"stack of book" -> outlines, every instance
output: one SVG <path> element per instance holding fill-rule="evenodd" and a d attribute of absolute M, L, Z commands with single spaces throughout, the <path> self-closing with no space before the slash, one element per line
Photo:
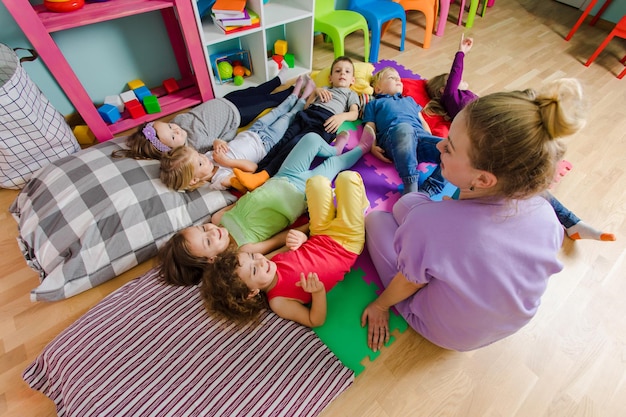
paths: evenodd
<path fill-rule="evenodd" d="M 252 10 L 246 7 L 246 0 L 217 0 L 212 8 L 211 14 L 215 24 L 224 34 L 228 34 L 250 29 L 260 26 L 260 20 L 258 15 Z"/>

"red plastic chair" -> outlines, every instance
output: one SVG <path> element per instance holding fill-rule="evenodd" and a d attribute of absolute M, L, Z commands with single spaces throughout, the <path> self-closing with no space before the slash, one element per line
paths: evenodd
<path fill-rule="evenodd" d="M 618 79 L 622 79 L 626 74 L 626 68 L 624 68 L 624 69 L 617 77 Z M 620 61 L 621 63 L 626 65 L 626 54 Z"/>
<path fill-rule="evenodd" d="M 596 4 L 597 4 L 598 0 L 591 0 L 590 4 L 587 7 L 581 16 L 578 20 L 574 25 L 568 34 L 565 38 L 566 41 L 569 41 L 582 24 L 583 22 L 593 9 Z M 604 12 L 607 8 L 612 2 L 612 0 L 606 0 L 605 2 L 598 12 L 593 18 L 590 23 L 591 26 L 595 25 Z"/>
<path fill-rule="evenodd" d="M 618 37 L 626 39 L 626 16 L 623 16 L 616 25 L 613 29 L 601 44 L 591 56 L 584 65 L 589 66 L 597 57 L 613 38 L 617 36 Z M 624 58 L 620 61 L 624 64 Z"/>

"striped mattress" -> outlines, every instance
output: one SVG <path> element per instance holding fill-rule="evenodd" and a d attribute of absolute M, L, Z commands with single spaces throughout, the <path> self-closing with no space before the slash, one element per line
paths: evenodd
<path fill-rule="evenodd" d="M 54 401 L 59 416 L 279 416 L 316 416 L 337 396 L 352 384 L 354 377 L 352 371 L 342 365 L 310 329 L 282 319 L 270 312 L 264 314 L 262 327 L 236 329 L 228 322 L 213 318 L 204 310 L 196 287 L 173 287 L 158 283 L 156 270 L 151 270 L 143 276 L 125 285 L 107 297 L 53 340 L 24 372 L 23 378 L 32 388 L 40 391 Z"/>

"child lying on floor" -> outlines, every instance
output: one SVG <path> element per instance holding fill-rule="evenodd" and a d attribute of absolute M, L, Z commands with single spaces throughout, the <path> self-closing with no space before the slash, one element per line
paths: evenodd
<path fill-rule="evenodd" d="M 297 114 L 295 120 L 275 148 L 266 155 L 259 163 L 256 174 L 251 174 L 235 169 L 234 172 L 241 184 L 249 190 L 253 190 L 262 184 L 269 178 L 276 174 L 291 151 L 305 134 L 312 132 L 316 133 L 328 143 L 334 141 L 338 129 L 344 121 L 353 121 L 358 118 L 360 101 L 358 95 L 350 88 L 355 82 L 354 65 L 350 58 L 342 56 L 335 59 L 331 66 L 330 80 L 331 88 L 318 88 L 308 99 L 308 107 Z M 347 141 L 347 137 L 338 137 L 337 140 Z"/>
<path fill-rule="evenodd" d="M 275 145 L 283 136 L 293 120 L 296 114 L 304 108 L 306 100 L 316 87 L 313 81 L 301 76 L 296 82 L 293 91 L 280 105 L 264 116 L 259 119 L 248 129 L 239 133 L 229 143 L 217 138 L 213 143 L 213 150 L 203 155 L 190 146 L 183 146 L 175 148 L 163 155 L 160 162 L 161 166 L 160 177 L 164 184 L 170 188 L 181 191 L 193 190 L 205 184 L 212 189 L 223 190 L 233 186 L 241 191 L 246 191 L 234 181 L 233 169 L 237 168 L 243 171 L 252 173 L 257 169 L 257 164 Z"/>
<path fill-rule="evenodd" d="M 160 159 L 163 154 L 179 146 L 190 145 L 203 153 L 212 148 L 214 139 L 229 141 L 236 135 L 238 127 L 246 126 L 265 110 L 277 106 L 287 98 L 293 92 L 291 87 L 275 93 L 273 91 L 286 82 L 288 66 L 284 64 L 278 75 L 271 80 L 256 86 L 230 92 L 223 97 L 209 100 L 195 107 L 188 112 L 179 114 L 173 118 L 171 122 L 156 121 L 146 123 L 138 127 L 136 132 L 126 138 L 128 149 L 118 150 L 113 153 L 113 157 L 129 157 L 137 159 Z"/>
<path fill-rule="evenodd" d="M 287 251 L 266 257 L 258 253 L 229 250 L 218 256 L 215 261 L 207 266 L 200 288 L 201 296 L 208 311 L 243 324 L 259 317 L 259 313 L 268 306 L 279 316 L 310 327 L 322 326 L 326 317 L 326 294 L 350 269 L 363 249 L 365 238 L 364 211 L 369 205 L 362 179 L 358 173 L 353 171 L 344 171 L 337 175 L 335 193 L 338 204 L 335 208 L 333 192 L 328 178 L 321 176 L 311 177 L 306 184 L 306 197 L 308 202 L 310 222 L 310 238 L 295 230 L 287 241 Z"/>
<path fill-rule="evenodd" d="M 346 152 L 329 145 L 318 134 L 310 133 L 303 137 L 290 154 L 277 174 L 261 186 L 240 198 L 236 203 L 217 212 L 210 218 L 213 223 L 189 227 L 174 234 L 159 251 L 160 271 L 163 281 L 172 285 L 195 285 L 199 283 L 204 268 L 220 254 L 233 245 L 249 252 L 269 253 L 285 244 L 284 229 L 298 219 L 306 211 L 305 184 L 309 178 L 318 175 L 326 176 L 330 181 L 341 171 L 351 168 L 364 154 L 369 152 L 374 138 L 363 133 L 358 145 Z M 311 164 L 316 156 L 325 158 L 321 164 L 311 170 Z"/>

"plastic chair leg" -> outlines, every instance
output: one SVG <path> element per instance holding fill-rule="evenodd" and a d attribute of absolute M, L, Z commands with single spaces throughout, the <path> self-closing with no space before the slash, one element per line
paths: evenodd
<path fill-rule="evenodd" d="M 440 6 L 439 17 L 435 34 L 440 37 L 444 35 L 445 26 L 447 21 L 451 0 L 440 0 Z"/>
<path fill-rule="evenodd" d="M 459 15 L 457 23 L 457 27 L 458 26 L 462 25 L 462 20 L 465 9 L 465 0 L 461 0 L 460 5 Z"/>
<path fill-rule="evenodd" d="M 367 27 L 363 30 L 364 34 L 364 62 L 370 62 L 369 59 L 369 47 L 370 49 L 369 40 L 369 31 Z"/>
<path fill-rule="evenodd" d="M 406 35 L 406 18 L 401 20 L 402 27 L 401 32 L 401 41 L 399 50 L 402 51 L 404 51 L 404 46 Z"/>
<path fill-rule="evenodd" d="M 584 65 L 588 67 L 597 57 L 602 51 L 609 43 L 612 39 L 614 36 L 614 31 L 612 31 L 602 43 L 591 56 Z"/>
<path fill-rule="evenodd" d="M 371 29 L 371 33 L 369 58 L 370 62 L 374 63 L 378 62 L 378 57 L 381 39 L 382 34 L 381 33 L 381 28 L 373 27 Z"/>
<path fill-rule="evenodd" d="M 471 28 L 473 25 L 475 17 L 477 12 L 478 4 L 479 0 L 471 0 L 470 6 L 470 10 L 469 10 L 467 19 L 466 24 L 466 28 Z"/>
<path fill-rule="evenodd" d="M 585 19 L 589 14 L 597 2 L 599 0 L 591 0 L 591 2 L 585 10 L 578 20 L 574 25 L 568 34 L 565 38 L 566 41 L 568 41 L 572 38 L 575 33 L 579 28 Z"/>

